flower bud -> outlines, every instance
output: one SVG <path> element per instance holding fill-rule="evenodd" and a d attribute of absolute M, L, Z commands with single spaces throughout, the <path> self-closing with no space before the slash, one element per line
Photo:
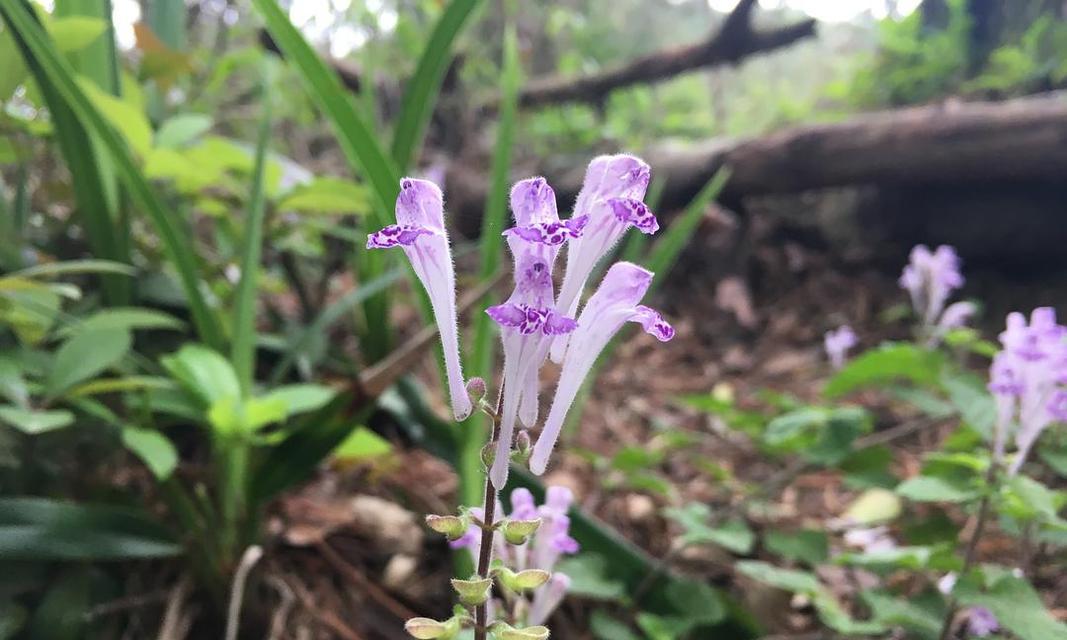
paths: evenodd
<path fill-rule="evenodd" d="M 497 640 L 548 640 L 550 633 L 549 629 L 543 626 L 533 626 L 520 629 L 515 628 L 503 622 L 497 622 L 490 627 L 490 631 Z"/>
<path fill-rule="evenodd" d="M 473 607 L 483 604 L 488 600 L 492 585 L 492 578 L 478 579 L 476 576 L 475 579 L 467 580 L 451 579 L 451 584 L 459 596 L 460 601 L 464 606 Z"/>
<path fill-rule="evenodd" d="M 514 449 L 511 454 L 512 461 L 520 465 L 525 466 L 530 458 L 532 451 L 532 445 L 531 438 L 527 430 L 521 430 L 516 436 L 514 444 Z"/>
<path fill-rule="evenodd" d="M 420 640 L 451 640 L 457 636 L 459 629 L 459 620 L 454 617 L 444 622 L 426 618 L 412 618 L 405 623 L 405 630 L 413 637 Z"/>
<path fill-rule="evenodd" d="M 431 514 L 426 516 L 425 520 L 427 525 L 433 530 L 444 535 L 451 541 L 458 539 L 466 533 L 470 525 L 468 518 L 451 515 L 444 516 Z"/>
<path fill-rule="evenodd" d="M 541 518 L 525 520 L 509 520 L 504 523 L 502 530 L 505 539 L 509 544 L 516 545 L 521 545 L 527 542 L 532 535 L 537 531 L 541 524 Z"/>
<path fill-rule="evenodd" d="M 482 378 L 478 377 L 472 377 L 466 381 L 466 391 L 472 403 L 477 407 L 481 401 L 485 396 L 487 391 L 486 381 Z"/>

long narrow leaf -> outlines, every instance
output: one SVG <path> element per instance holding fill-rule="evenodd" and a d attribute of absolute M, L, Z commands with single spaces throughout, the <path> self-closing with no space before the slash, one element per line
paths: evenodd
<path fill-rule="evenodd" d="M 435 104 L 434 96 L 438 91 L 445 72 L 453 57 L 453 47 L 456 39 L 477 7 L 481 4 L 481 0 L 452 0 L 436 24 L 421 56 L 415 72 L 408 84 L 394 134 L 392 156 L 397 166 L 403 169 L 409 168 Z"/>
<path fill-rule="evenodd" d="M 168 209 L 137 167 L 133 156 L 118 132 L 113 129 L 80 88 L 68 64 L 58 53 L 24 2 L 0 2 L 0 12 L 18 38 L 28 63 L 38 76 L 51 82 L 85 127 L 96 135 L 115 162 L 116 169 L 134 200 L 151 219 L 160 237 L 168 258 L 174 263 L 186 296 L 194 322 L 201 337 L 206 343 L 216 348 L 222 348 L 224 340 L 220 326 L 201 292 L 197 260 L 189 237 L 177 224 L 177 215 Z"/>
<path fill-rule="evenodd" d="M 257 141 L 251 191 L 249 199 L 240 269 L 240 280 L 237 287 L 232 330 L 232 360 L 242 391 L 246 396 L 251 393 L 255 362 L 254 354 L 256 329 L 255 324 L 256 297 L 262 247 L 265 210 L 264 178 L 267 152 L 271 133 L 271 107 L 270 82 L 268 77 L 264 77 L 262 84 L 262 99 L 263 109 Z"/>

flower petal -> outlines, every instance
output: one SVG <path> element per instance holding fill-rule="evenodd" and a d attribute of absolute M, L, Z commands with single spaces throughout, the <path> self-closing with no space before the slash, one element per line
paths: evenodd
<path fill-rule="evenodd" d="M 639 266 L 625 262 L 618 262 L 609 269 L 598 289 L 591 297 L 583 309 L 567 350 L 554 399 L 540 436 L 534 447 L 530 463 L 531 470 L 538 475 L 544 472 L 551 452 L 559 435 L 564 419 L 580 388 L 582 382 L 605 346 L 627 320 L 648 322 L 653 331 L 666 336 L 667 328 L 655 326 L 659 323 L 668 326 L 650 309 L 638 305 L 651 283 L 653 273 Z"/>

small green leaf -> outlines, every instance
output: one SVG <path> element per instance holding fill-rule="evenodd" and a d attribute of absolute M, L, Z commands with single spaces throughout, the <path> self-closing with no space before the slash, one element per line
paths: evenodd
<path fill-rule="evenodd" d="M 825 562 L 829 555 L 829 544 L 828 537 L 825 532 L 814 530 L 803 530 L 791 532 L 773 530 L 767 532 L 764 537 L 764 543 L 769 551 L 790 560 L 800 561 L 812 565 L 817 565 Z"/>
<path fill-rule="evenodd" d="M 158 480 L 164 480 L 169 477 L 177 465 L 178 459 L 177 451 L 171 441 L 161 433 L 155 430 L 131 427 L 127 427 L 122 430 L 122 439 L 124 444 L 128 449 L 139 457 L 152 472 Z"/>
<path fill-rule="evenodd" d="M 976 489 L 953 482 L 946 478 L 929 476 L 916 476 L 901 483 L 896 489 L 897 494 L 914 501 L 921 502 L 966 502 L 974 499 L 980 495 Z"/>
<path fill-rule="evenodd" d="M 280 199 L 276 207 L 280 211 L 289 211 L 312 214 L 365 214 L 369 212 L 371 205 L 366 189 L 349 181 L 330 177 L 318 177 L 309 183 L 295 187 Z"/>
<path fill-rule="evenodd" d="M 213 123 L 211 117 L 203 114 L 188 113 L 175 115 L 162 123 L 155 135 L 155 143 L 157 147 L 174 148 L 179 148 L 192 142 L 211 129 Z"/>
<path fill-rule="evenodd" d="M 209 407 L 222 398 L 240 398 L 241 391 L 236 374 L 229 361 L 217 352 L 202 345 L 190 344 L 184 346 L 177 352 L 161 359 L 162 366 L 184 387 L 202 401 L 205 407 Z"/>
<path fill-rule="evenodd" d="M 64 342 L 57 352 L 45 384 L 47 394 L 51 397 L 57 397 L 72 386 L 106 370 L 123 358 L 130 349 L 132 341 L 129 331 L 121 328 L 105 328 L 79 332 Z"/>
<path fill-rule="evenodd" d="M 79 51 L 91 45 L 107 31 L 107 22 L 101 19 L 83 16 L 64 16 L 45 21 L 45 25 L 55 44 L 57 50 L 63 53 L 71 53 Z"/>
<path fill-rule="evenodd" d="M 166 313 L 151 309 L 131 307 L 120 308 L 116 307 L 99 311 L 70 326 L 66 327 L 62 330 L 61 335 L 68 336 L 82 331 L 106 329 L 145 330 L 159 329 L 174 330 L 182 330 L 186 327 L 183 322 Z"/>
<path fill-rule="evenodd" d="M 279 387 L 263 397 L 266 399 L 282 401 L 285 405 L 288 417 L 321 408 L 330 402 L 336 395 L 336 391 L 328 387 L 312 384 L 299 384 Z"/>
<path fill-rule="evenodd" d="M 613 617 L 602 610 L 598 609 L 594 609 L 590 619 L 590 629 L 594 636 L 599 640 L 643 640 L 635 633 L 625 624 L 620 620 Z"/>
<path fill-rule="evenodd" d="M 867 351 L 850 362 L 827 383 L 824 393 L 827 397 L 834 398 L 866 386 L 904 379 L 920 386 L 935 386 L 939 383 L 941 371 L 944 364 L 944 356 L 936 351 L 927 350 L 909 343 L 888 343 L 877 349 Z"/>
<path fill-rule="evenodd" d="M 760 561 L 741 561 L 736 564 L 736 569 L 741 573 L 753 579 L 777 588 L 796 593 L 811 594 L 817 593 L 822 587 L 814 573 L 776 567 L 768 563 Z"/>
<path fill-rule="evenodd" d="M 607 560 L 601 555 L 589 553 L 583 553 L 577 556 L 564 559 L 557 565 L 556 569 L 571 578 L 571 585 L 567 592 L 576 596 L 599 600 L 617 600 L 625 594 L 625 587 L 622 582 L 607 578 Z"/>
<path fill-rule="evenodd" d="M 842 515 L 845 520 L 860 525 L 867 525 L 890 521 L 896 518 L 901 512 L 901 499 L 891 491 L 885 489 L 875 488 L 866 491 L 855 500 L 851 504 Z"/>
<path fill-rule="evenodd" d="M 393 448 L 391 443 L 366 427 L 359 427 L 348 436 L 332 453 L 332 457 L 345 461 L 358 461 L 379 458 L 392 452 Z"/>
<path fill-rule="evenodd" d="M 34 410 L 8 406 L 0 406 L 0 421 L 9 425 L 27 434 L 33 435 L 63 428 L 72 424 L 74 420 L 73 414 L 64 410 Z"/>

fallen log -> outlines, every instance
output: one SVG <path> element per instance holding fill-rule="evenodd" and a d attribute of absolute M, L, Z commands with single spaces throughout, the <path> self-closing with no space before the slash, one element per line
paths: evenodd
<path fill-rule="evenodd" d="M 687 146 L 663 145 L 646 150 L 642 155 L 653 167 L 653 175 L 666 181 L 660 208 L 668 210 L 685 205 L 718 170 L 728 164 L 733 172 L 722 196 L 727 202 L 748 196 L 798 192 L 826 187 L 854 185 L 891 185 L 986 184 L 999 181 L 1063 181 L 1067 173 L 1067 92 L 1056 92 L 1001 102 L 953 102 L 864 115 L 839 123 L 798 126 L 765 136 L 742 139 L 715 139 Z M 459 230 L 466 235 L 476 235 L 488 184 L 469 166 L 449 166 L 447 182 L 450 211 L 457 217 Z M 585 167 L 576 167 L 561 173 L 545 172 L 556 190 L 562 211 L 568 210 L 580 187 Z"/>
<path fill-rule="evenodd" d="M 649 84 L 668 80 L 679 74 L 704 68 L 734 64 L 754 54 L 773 51 L 815 34 L 815 20 L 810 19 L 788 26 L 761 31 L 754 29 L 751 16 L 757 0 L 742 0 L 727 17 L 722 26 L 702 42 L 658 51 L 615 68 L 581 77 L 556 77 L 534 78 L 519 93 L 519 106 L 525 108 L 569 102 L 600 103 L 614 90 L 637 84 Z M 493 98 L 485 107 L 494 109 L 497 98 Z"/>

